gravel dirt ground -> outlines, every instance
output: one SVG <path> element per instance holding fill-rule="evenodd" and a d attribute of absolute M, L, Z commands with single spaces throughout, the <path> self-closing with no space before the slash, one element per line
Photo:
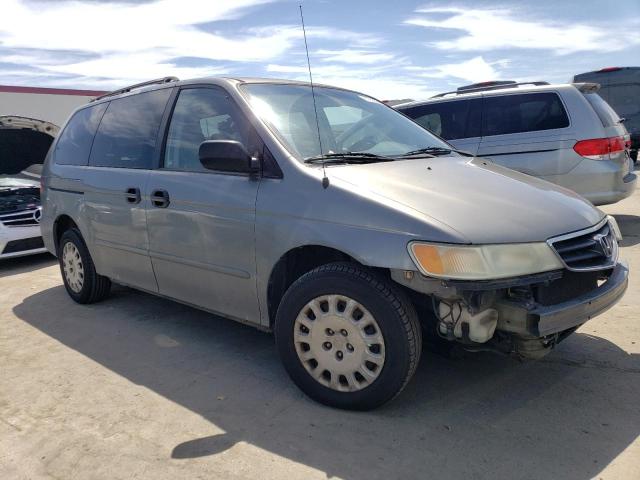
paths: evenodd
<path fill-rule="evenodd" d="M 354 480 L 430 478 L 455 479 L 491 478 L 548 479 L 640 479 L 640 193 L 604 210 L 617 217 L 625 237 L 621 254 L 632 266 L 628 293 L 616 307 L 586 324 L 542 361 L 523 363 L 489 354 L 474 354 L 453 361 L 425 351 L 415 378 L 399 398 L 370 414 L 338 411 L 315 404 L 297 390 L 280 366 L 272 337 L 251 328 L 127 288 L 115 287 L 111 299 L 91 306 L 78 306 L 65 294 L 57 265 L 49 255 L 6 261 L 0 264 L 0 478 L 5 479 L 219 479 L 309 479 L 340 478 Z"/>

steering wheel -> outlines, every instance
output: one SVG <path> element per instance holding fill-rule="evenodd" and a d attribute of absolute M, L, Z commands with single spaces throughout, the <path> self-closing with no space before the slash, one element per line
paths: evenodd
<path fill-rule="evenodd" d="M 378 143 L 373 135 L 369 135 L 357 141 L 346 148 L 345 144 L 349 139 L 351 137 L 364 128 L 370 125 L 375 125 L 375 119 L 370 117 L 366 117 L 353 125 L 336 137 L 336 145 L 339 151 L 360 151 L 370 149 Z"/>

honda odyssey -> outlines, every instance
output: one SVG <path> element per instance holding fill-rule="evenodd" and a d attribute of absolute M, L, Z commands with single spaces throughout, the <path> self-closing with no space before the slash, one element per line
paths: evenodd
<path fill-rule="evenodd" d="M 46 247 L 59 258 L 62 279 L 70 297 L 81 305 L 105 299 L 114 281 L 273 332 L 283 364 L 294 382 L 310 397 L 327 405 L 352 409 L 372 409 L 395 397 L 410 380 L 418 365 L 423 343 L 457 344 L 468 350 L 491 350 L 524 358 L 540 358 L 583 323 L 615 304 L 627 289 L 628 268 L 617 259 L 620 234 L 615 221 L 576 194 L 552 184 L 461 153 L 393 109 L 364 94 L 338 88 L 281 80 L 218 78 L 183 81 L 171 77 L 115 91 L 75 111 L 50 150 L 43 173 L 43 234 Z"/>

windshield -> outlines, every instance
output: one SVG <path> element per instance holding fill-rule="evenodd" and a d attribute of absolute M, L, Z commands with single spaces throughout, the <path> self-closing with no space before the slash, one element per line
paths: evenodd
<path fill-rule="evenodd" d="M 363 153 L 388 157 L 395 157 L 419 150 L 433 148 L 451 150 L 452 147 L 398 112 L 367 96 L 348 91 L 324 87 L 314 87 L 318 120 L 317 124 L 314 109 L 314 102 L 310 86 L 283 84 L 244 84 L 241 88 L 255 112 L 269 127 L 292 154 L 300 160 L 310 159 L 322 155 L 337 155 L 351 153 Z M 318 136 L 318 129 L 320 133 L 320 143 Z"/>

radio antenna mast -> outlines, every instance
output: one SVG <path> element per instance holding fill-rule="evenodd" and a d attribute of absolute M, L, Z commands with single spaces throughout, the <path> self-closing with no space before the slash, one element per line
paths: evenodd
<path fill-rule="evenodd" d="M 323 157 L 324 153 L 323 153 L 319 123 L 317 108 L 316 103 L 314 87 L 311 69 L 308 47 L 305 27 L 302 7 L 301 3 L 299 6 L 305 46 L 310 83 L 311 87 L 314 110 L 315 117 L 319 144 L 320 150 L 320 156 Z M 322 185 L 325 190 L 329 185 L 329 180 L 326 174 L 326 170 L 324 161 L 323 160 L 322 165 L 323 172 Z"/>

